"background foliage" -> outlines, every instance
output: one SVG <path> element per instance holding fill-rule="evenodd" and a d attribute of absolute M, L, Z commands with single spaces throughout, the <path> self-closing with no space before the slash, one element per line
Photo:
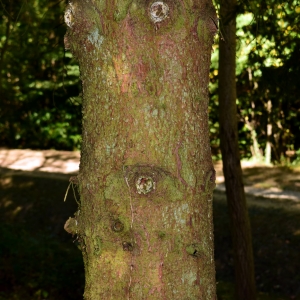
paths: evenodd
<path fill-rule="evenodd" d="M 288 1 L 262 0 L 264 1 L 239 1 L 237 8 L 237 42 L 236 67 L 237 101 L 239 120 L 239 137 L 242 157 L 252 158 L 256 160 L 266 160 L 266 162 L 296 163 L 300 158 L 299 148 L 300 142 L 299 128 L 300 96 L 299 74 L 300 58 L 300 2 L 294 0 Z M 214 47 L 214 52 L 212 57 L 211 80 L 211 107 L 210 107 L 212 143 L 215 155 L 218 153 L 218 120 L 217 116 L 218 102 L 218 43 Z M 265 154 L 268 141 L 271 148 L 270 162 Z M 226 42 L 226 36 L 221 42 Z M 221 24 L 227 20 L 220 20 Z M 269 135 L 266 131 L 269 126 Z"/>
<path fill-rule="evenodd" d="M 43 149 L 50 148 L 70 150 L 80 148 L 81 116 L 81 103 L 78 65 L 69 52 L 64 51 L 63 37 L 66 30 L 63 21 L 63 11 L 66 5 L 65 1 L 45 0 L 1 0 L 0 47 L 0 93 L 1 97 L 0 118 L 0 146 L 15 148 L 36 148 Z M 240 145 L 242 157 L 268 162 L 297 163 L 300 159 L 299 111 L 300 107 L 300 86 L 299 82 L 300 60 L 300 7 L 299 0 L 282 1 L 265 0 L 261 1 L 239 1 L 237 8 L 237 63 L 236 74 Z M 218 38 L 213 49 L 211 72 L 211 101 L 210 106 L 211 140 L 214 157 L 220 159 L 218 120 Z M 267 155 L 268 144 L 272 155 Z"/>
<path fill-rule="evenodd" d="M 65 28 L 63 21 L 63 11 L 66 5 L 65 1 L 45 0 L 0 0 L 0 147 L 46 149 L 51 148 L 68 150 L 80 148 L 81 120 L 81 101 L 78 64 L 64 48 L 63 39 Z M 237 7 L 237 96 L 241 157 L 265 161 L 267 144 L 271 145 L 271 162 L 294 164 L 300 161 L 299 109 L 300 105 L 299 81 L 300 55 L 300 2 L 296 1 L 255 0 L 240 2 Z M 83 292 L 84 277 L 81 254 L 74 246 L 75 240 L 63 230 L 64 221 L 76 210 L 75 199 L 63 203 L 62 199 L 68 183 L 59 181 L 50 183 L 48 179 L 11 178 L 9 185 L 5 176 L 0 190 L 2 203 L 0 207 L 3 218 L 0 228 L 1 248 L 0 299 L 79 299 Z M 265 293 L 273 293 L 285 295 L 271 299 L 300 299 L 299 280 L 299 212 L 289 212 L 266 208 L 251 208 L 250 213 L 252 223 L 258 290 Z M 219 299 L 232 299 L 232 295 L 226 297 L 228 286 L 232 289 L 232 258 L 227 213 L 224 204 L 218 201 L 214 208 L 216 257 Z M 211 141 L 214 157 L 219 159 L 218 90 L 218 38 L 212 56 L 210 96 L 210 115 Z M 285 178 L 281 170 L 276 178 Z M 267 133 L 268 124 L 272 134 Z M 19 207 L 25 207 L 19 214 Z M 265 177 L 271 177 L 269 171 Z"/>
<path fill-rule="evenodd" d="M 44 0 L 1 0 L 0 45 L 1 49 L 0 64 L 0 93 L 1 97 L 0 118 L 0 145 L 16 148 L 42 148 L 71 149 L 78 148 L 80 143 L 80 106 L 78 68 L 71 56 L 65 54 L 63 40 L 65 29 L 63 22 L 63 12 L 65 5 L 64 1 Z"/>

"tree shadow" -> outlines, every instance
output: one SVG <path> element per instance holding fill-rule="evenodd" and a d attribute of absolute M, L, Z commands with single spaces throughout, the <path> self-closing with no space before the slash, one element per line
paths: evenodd
<path fill-rule="evenodd" d="M 287 190 L 300 191 L 300 173 L 294 170 L 287 167 L 281 167 L 275 166 L 277 167 L 257 167 L 245 168 L 243 169 L 244 181 L 245 185 L 255 185 L 258 187 L 266 188 L 271 187 L 276 187 L 280 189 Z"/>
<path fill-rule="evenodd" d="M 277 295 L 283 296 L 279 299 L 300 299 L 300 289 L 299 285 L 300 279 L 300 261 L 299 257 L 300 249 L 300 210 L 287 210 L 283 208 L 268 207 L 258 206 L 259 201 L 264 201 L 265 199 L 248 195 L 247 196 L 248 203 L 252 203 L 249 207 L 249 215 L 251 223 L 252 231 L 257 290 L 266 294 Z M 233 282 L 234 274 L 234 264 L 230 233 L 230 227 L 225 194 L 217 191 L 214 195 L 215 256 L 217 280 L 223 282 Z M 277 299 L 276 297 L 269 299 Z M 252 204 L 257 202 L 257 205 Z"/>
<path fill-rule="evenodd" d="M 63 202 L 64 196 L 68 185 L 67 178 L 43 176 L 31 176 L 26 172 L 7 172 L 1 173 L 0 183 L 1 187 L 0 192 L 0 238 L 1 242 L 0 251 L 0 298 L 7 299 L 81 299 L 83 294 L 84 273 L 81 253 L 73 242 L 76 238 L 66 233 L 63 228 L 65 222 L 78 209 L 73 194 L 69 193 L 67 201 Z"/>

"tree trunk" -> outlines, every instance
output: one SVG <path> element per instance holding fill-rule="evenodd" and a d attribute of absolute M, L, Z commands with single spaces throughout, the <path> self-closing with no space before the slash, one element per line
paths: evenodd
<path fill-rule="evenodd" d="M 267 124 L 267 138 L 265 150 L 265 163 L 268 165 L 270 165 L 272 160 L 271 151 L 271 147 L 272 129 L 271 115 L 272 111 L 272 101 L 269 99 L 267 102 L 267 111 L 268 115 Z"/>
<path fill-rule="evenodd" d="M 235 67 L 236 63 L 235 59 L 236 53 L 236 0 L 222 0 L 220 5 L 221 29 L 226 42 L 220 41 L 219 64 L 219 106 L 220 128 L 220 140 L 227 199 L 231 224 L 231 232 L 233 243 L 233 249 L 235 261 L 235 285 L 236 299 L 241 300 L 251 300 L 256 299 L 256 295 L 251 231 L 244 190 L 238 142 L 236 96 Z"/>
<path fill-rule="evenodd" d="M 79 186 L 80 205 L 74 217 L 67 221 L 65 227 L 68 232 L 77 234 L 84 258 L 86 281 L 84 298 L 93 300 L 104 299 L 216 299 L 213 242 L 212 199 L 215 177 L 210 151 L 208 123 L 208 86 L 211 49 L 215 32 L 216 15 L 210 0 L 152 2 L 125 0 L 114 1 L 108 0 L 88 1 L 78 0 L 70 2 L 65 13 L 65 21 L 69 27 L 65 41 L 79 61 L 83 90 L 83 110 L 82 149 L 79 175 L 71 181 Z"/>

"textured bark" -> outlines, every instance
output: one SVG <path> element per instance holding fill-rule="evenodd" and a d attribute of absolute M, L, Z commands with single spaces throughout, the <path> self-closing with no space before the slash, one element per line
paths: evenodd
<path fill-rule="evenodd" d="M 216 299 L 213 245 L 212 198 L 215 176 L 210 153 L 208 122 L 208 85 L 211 48 L 215 31 L 216 15 L 210 0 L 182 0 L 161 2 L 154 6 L 148 1 L 78 1 L 71 2 L 66 10 L 65 21 L 69 27 L 65 41 L 79 61 L 83 90 L 83 140 L 79 176 L 71 180 L 78 185 L 80 194 L 80 206 L 74 217 L 68 220 L 65 227 L 68 232 L 77 234 L 84 258 L 86 278 L 84 299 Z"/>
<path fill-rule="evenodd" d="M 227 199 L 231 224 L 231 231 L 235 264 L 235 285 L 236 299 L 241 300 L 251 300 L 256 299 L 256 295 L 251 231 L 244 190 L 240 160 L 238 141 L 237 121 L 235 68 L 236 44 L 236 17 L 235 13 L 236 7 L 236 0 L 223 0 L 220 7 L 221 29 L 226 42 L 220 42 L 219 66 L 219 106 L 220 128 L 220 138 Z"/>

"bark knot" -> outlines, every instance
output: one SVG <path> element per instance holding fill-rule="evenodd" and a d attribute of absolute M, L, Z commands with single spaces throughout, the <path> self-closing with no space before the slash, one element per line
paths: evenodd
<path fill-rule="evenodd" d="M 159 2 L 154 2 L 150 7 L 150 17 L 152 21 L 152 22 L 157 23 L 162 21 L 168 17 L 169 12 L 169 8 L 167 4 L 161 1 L 157 1 Z"/>
<path fill-rule="evenodd" d="M 155 189 L 155 183 L 151 177 L 147 176 L 141 176 L 137 179 L 136 184 L 137 192 L 140 194 L 146 194 L 150 192 Z"/>

